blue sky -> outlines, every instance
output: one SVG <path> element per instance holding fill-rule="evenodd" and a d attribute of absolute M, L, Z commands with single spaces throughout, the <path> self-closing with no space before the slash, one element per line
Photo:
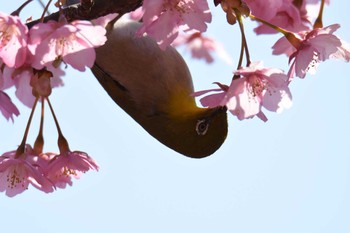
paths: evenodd
<path fill-rule="evenodd" d="M 180 155 L 164 146 L 150 136 L 111 100 L 89 71 L 82 73 L 69 70 L 65 79 L 65 87 L 54 90 L 51 99 L 63 131 L 70 144 L 71 149 L 87 151 L 100 165 L 100 172 L 87 172 L 70 187 L 50 194 L 44 194 L 32 188 L 14 198 L 9 198 L 0 192 L 0 217 L 2 221 L 2 231 L 47 233 L 74 232 L 173 233 L 177 232 L 264 233 L 325 233 L 332 232 L 343 233 L 350 232 L 350 136 L 350 95 L 349 64 L 338 61 L 328 61 L 319 66 L 316 75 L 294 80 L 291 86 L 293 97 L 293 107 L 281 114 L 267 113 L 269 121 L 264 123 L 258 119 L 239 121 L 234 116 L 229 116 L 229 135 L 224 145 L 213 156 L 199 160 L 193 160 Z M 210 65 L 191 59 L 186 52 L 185 58 L 191 70 L 196 89 L 211 88 L 214 81 L 228 83 L 234 69 L 219 60 Z M 246 19 L 247 34 L 252 60 L 263 60 L 266 66 L 288 70 L 286 57 L 272 57 L 270 48 L 277 36 L 256 36 L 251 32 L 255 24 Z M 240 43 L 239 28 L 226 25 L 224 16 L 219 9 L 213 9 L 214 18 L 207 34 L 220 39 L 237 63 Z M 21 115 L 12 125 L 0 117 L 0 152 L 12 150 L 20 143 L 29 113 L 28 109 L 20 105 Z M 343 26 L 336 34 L 350 43 L 349 17 L 350 1 L 335 1 L 325 9 L 324 25 L 339 23 Z M 51 118 L 49 113 L 45 123 L 45 150 L 58 151 L 55 143 L 57 135 Z M 41 10 L 38 4 L 32 3 L 30 8 L 24 12 L 23 17 L 38 16 Z M 11 12 L 15 7 L 15 3 L 7 3 L 0 11 Z M 38 127 L 34 126 L 28 140 L 33 143 Z M 39 119 L 36 113 L 33 125 L 38 124 Z"/>

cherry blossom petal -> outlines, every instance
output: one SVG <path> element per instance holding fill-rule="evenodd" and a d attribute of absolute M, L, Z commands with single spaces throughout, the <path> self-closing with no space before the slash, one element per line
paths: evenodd
<path fill-rule="evenodd" d="M 269 84 L 267 87 L 267 93 L 264 95 L 262 100 L 264 104 L 263 105 L 267 110 L 279 113 L 286 109 L 290 108 L 292 105 L 292 96 L 289 88 L 284 84 L 287 83 L 287 76 L 283 74 L 274 74 L 266 78 L 269 80 Z"/>
<path fill-rule="evenodd" d="M 32 68 L 27 68 L 29 69 L 24 69 L 17 72 L 17 73 L 14 77 L 14 81 L 16 88 L 16 89 L 15 93 L 17 98 L 26 106 L 30 108 L 34 105 L 35 98 L 32 93 L 32 88 L 30 84 L 31 78 L 33 75 Z"/>
<path fill-rule="evenodd" d="M 228 96 L 228 101 L 226 105 L 229 111 L 234 115 L 236 115 L 239 120 L 248 119 L 246 118 L 251 118 L 257 114 L 261 111 L 260 96 L 252 94 L 250 84 L 246 78 L 238 78 L 240 79 L 233 80 L 228 91 L 227 98 Z"/>
<path fill-rule="evenodd" d="M 281 37 L 272 47 L 273 51 L 272 54 L 277 55 L 286 54 L 287 56 L 291 56 L 292 54 L 296 52 L 296 50 L 285 37 Z"/>
<path fill-rule="evenodd" d="M 156 21 L 150 24 L 146 27 L 147 26 L 141 26 L 137 33 L 139 35 L 143 34 L 145 32 L 152 37 L 158 42 L 160 48 L 164 50 L 165 50 L 168 45 L 178 36 L 178 30 L 177 21 L 173 19 L 177 16 L 176 15 L 172 13 L 167 13 L 169 14 L 163 14 L 159 16 L 159 20 Z"/>
<path fill-rule="evenodd" d="M 1 91 L 0 92 L 0 111 L 6 119 L 7 120 L 11 119 L 13 122 L 13 118 L 14 116 L 18 116 L 20 114 L 18 109 L 17 108 L 12 102 L 10 98 L 5 92 Z"/>
<path fill-rule="evenodd" d="M 91 22 L 87 21 L 80 20 L 76 20 L 70 24 L 77 28 L 77 30 L 76 37 L 80 39 L 79 43 L 81 43 L 85 47 L 90 48 L 94 48 L 98 47 L 102 45 L 106 42 L 107 39 L 105 35 L 106 34 L 106 30 L 103 25 L 93 25 Z M 109 22 L 115 14 L 110 14 L 106 19 L 105 17 L 103 21 L 99 21 L 99 22 L 105 24 L 107 20 Z"/>
<path fill-rule="evenodd" d="M 342 45 L 341 41 L 336 36 L 332 35 L 330 35 L 322 34 L 318 36 L 309 40 L 310 43 L 314 49 L 316 52 L 317 50 L 319 60 L 324 61 L 327 59 L 329 59 L 331 55 L 337 52 L 339 47 L 343 46 Z"/>
<path fill-rule="evenodd" d="M 216 90 L 220 90 L 221 92 L 209 95 L 202 98 L 201 99 L 200 101 L 203 106 L 213 108 L 215 107 L 224 105 L 223 102 L 224 97 L 225 99 L 226 93 L 224 92 L 220 89 L 216 89 Z"/>

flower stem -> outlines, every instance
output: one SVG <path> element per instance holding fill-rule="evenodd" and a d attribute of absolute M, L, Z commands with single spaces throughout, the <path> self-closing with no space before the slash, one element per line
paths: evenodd
<path fill-rule="evenodd" d="M 245 48 L 244 37 L 242 33 L 241 44 L 241 48 L 240 52 L 239 61 L 237 67 L 237 71 L 242 65 L 244 53 L 244 46 Z"/>
<path fill-rule="evenodd" d="M 41 114 L 40 125 L 39 132 L 34 144 L 34 150 L 37 154 L 41 154 L 43 150 L 44 140 L 43 133 L 44 115 L 44 107 L 45 97 L 43 97 L 41 98 L 42 102 L 41 109 Z"/>
<path fill-rule="evenodd" d="M 251 14 L 250 17 L 253 20 L 257 21 L 266 25 L 283 34 L 290 43 L 297 49 L 299 48 L 301 44 L 301 40 L 297 38 L 294 34 L 294 33 L 279 27 L 268 22 Z"/>
<path fill-rule="evenodd" d="M 242 43 L 244 46 L 245 53 L 246 55 L 246 66 L 249 66 L 251 62 L 250 60 L 250 56 L 247 42 L 244 29 L 244 26 L 241 13 L 238 10 L 234 9 L 237 16 L 238 21 L 242 37 Z M 240 66 L 238 68 L 242 67 L 241 66 L 241 63 Z"/>
<path fill-rule="evenodd" d="M 60 152 L 60 154 L 64 154 L 65 152 L 70 151 L 69 146 L 67 141 L 63 135 L 58 122 L 57 118 L 55 114 L 52 106 L 50 101 L 48 97 L 47 96 L 47 101 L 51 112 L 54 119 L 55 123 L 58 133 L 58 145 Z"/>
<path fill-rule="evenodd" d="M 49 1 L 46 5 L 40 19 L 40 22 L 44 22 L 44 18 L 46 13 L 49 12 L 48 9 L 48 8 L 50 5 L 52 1 L 53 0 L 49 0 Z M 40 1 L 40 2 L 44 8 L 44 4 Z"/>
<path fill-rule="evenodd" d="M 29 131 L 29 130 L 34 113 L 38 100 L 38 98 L 37 96 L 33 105 L 32 110 L 29 117 L 25 131 L 21 144 L 19 146 L 16 151 L 16 158 L 17 158 L 25 152 L 25 147 L 27 138 Z"/>
<path fill-rule="evenodd" d="M 313 26 L 314 29 L 319 28 L 323 28 L 323 22 L 322 20 L 323 16 L 323 12 L 325 1 L 326 0 L 321 0 L 320 8 L 318 16 Z"/>
<path fill-rule="evenodd" d="M 264 20 L 251 14 L 250 13 L 250 18 L 253 20 L 257 21 L 264 24 L 281 33 L 285 35 L 289 33 L 290 33 L 290 32 L 284 29 L 279 27 Z"/>
<path fill-rule="evenodd" d="M 19 16 L 20 13 L 24 7 L 32 1 L 33 0 L 28 0 L 22 4 L 18 9 L 11 13 L 12 16 Z"/>

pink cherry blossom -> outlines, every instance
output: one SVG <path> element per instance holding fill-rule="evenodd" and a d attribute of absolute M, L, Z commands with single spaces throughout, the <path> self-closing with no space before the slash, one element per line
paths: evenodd
<path fill-rule="evenodd" d="M 239 69 L 235 73 L 235 75 L 240 75 L 243 77 L 241 78 L 233 80 L 228 91 L 228 101 L 226 105 L 229 110 L 240 119 L 249 118 L 261 113 L 261 107 L 274 112 L 280 113 L 286 108 L 290 108 L 292 103 L 292 97 L 288 86 L 287 77 L 281 70 L 263 67 L 262 62 L 251 63 L 249 67 Z"/>
<path fill-rule="evenodd" d="M 235 75 L 239 75 L 243 77 L 235 79 L 231 82 L 230 88 L 224 85 L 220 85 L 222 92 L 217 89 L 212 89 L 215 91 L 219 91 L 219 93 L 212 94 L 204 97 L 201 102 L 204 106 L 215 107 L 214 105 L 221 106 L 226 105 L 227 109 L 240 120 L 250 118 L 257 116 L 264 121 L 268 120 L 262 111 L 262 107 L 270 111 L 280 113 L 283 109 L 291 107 L 292 99 L 288 84 L 287 76 L 280 70 L 271 68 L 264 68 L 261 61 L 255 63 L 251 63 L 249 67 L 239 69 L 235 73 Z"/>
<path fill-rule="evenodd" d="M 218 56 L 228 64 L 232 64 L 232 59 L 229 55 L 225 50 L 222 44 L 221 44 L 215 40 L 209 37 L 204 36 L 202 33 L 196 32 L 189 36 L 186 34 L 181 34 L 177 37 L 172 45 L 175 46 L 186 45 L 188 50 L 191 52 L 193 58 L 204 59 L 208 63 L 212 63 L 214 60 L 211 54 L 213 52 L 217 52 Z"/>
<path fill-rule="evenodd" d="M 27 36 L 28 30 L 26 26 L 22 23 L 19 17 L 15 16 L 8 15 L 4 13 L 0 12 L 0 57 L 5 64 L 10 67 L 19 67 L 24 64 L 26 59 L 27 49 Z"/>
<path fill-rule="evenodd" d="M 56 188 L 60 188 L 64 189 L 68 183 L 71 187 L 72 185 L 71 175 L 63 175 L 60 173 L 54 174 L 50 171 L 51 167 L 50 165 L 54 160 L 56 156 L 59 156 L 59 154 L 50 152 L 45 152 L 47 153 L 41 153 L 39 156 L 38 164 L 42 167 L 43 173 L 46 177 L 50 179 L 51 182 L 53 182 Z M 75 178 L 79 178 L 80 177 L 80 173 L 74 176 Z"/>
<path fill-rule="evenodd" d="M 35 56 L 32 64 L 34 68 L 41 69 L 45 66 L 52 72 L 53 67 L 57 67 L 61 60 L 70 65 L 74 68 L 80 71 L 84 71 L 86 67 L 92 67 L 95 60 L 95 52 L 94 48 L 98 47 L 104 44 L 106 40 L 105 34 L 106 32 L 105 28 L 99 25 L 94 26 L 91 22 L 87 21 L 77 20 L 69 24 L 62 22 L 50 21 L 46 23 L 39 23 L 32 27 L 29 33 L 30 37 L 30 44 L 29 48 L 31 52 Z"/>
<path fill-rule="evenodd" d="M 47 176 L 57 187 L 61 188 L 65 188 L 67 183 L 72 186 L 71 177 L 78 178 L 80 177 L 81 173 L 84 173 L 91 169 L 98 170 L 98 166 L 95 161 L 84 152 L 76 151 L 72 152 L 68 151 L 62 154 L 57 154 L 52 158 L 48 167 L 47 168 Z M 49 154 L 50 157 L 55 154 Z"/>
<path fill-rule="evenodd" d="M 12 197 L 23 192 L 28 189 L 29 184 L 42 191 L 48 193 L 53 192 L 54 188 L 53 184 L 45 177 L 43 175 L 39 166 L 35 163 L 36 157 L 34 152 L 30 145 L 26 145 L 24 154 L 16 157 L 16 151 L 12 151 L 4 153 L 0 158 L 0 191 L 3 192 L 5 191 L 7 196 Z"/>
<path fill-rule="evenodd" d="M 155 39 L 161 48 L 164 49 L 173 42 L 178 35 L 180 29 L 185 31 L 194 30 L 201 32 L 206 31 L 207 27 L 206 23 L 211 22 L 211 16 L 208 5 L 207 0 L 199 0 L 195 1 L 191 0 L 143 0 L 143 7 L 144 12 L 143 19 L 143 24 L 139 29 L 137 33 L 140 36 L 146 33 Z"/>
<path fill-rule="evenodd" d="M 322 28 L 318 28 L 294 35 L 298 38 L 296 49 L 289 44 L 286 43 L 289 41 L 280 39 L 273 47 L 273 54 L 277 55 L 284 53 L 288 55 L 291 62 L 291 66 L 288 75 L 291 79 L 295 75 L 301 78 L 304 78 L 307 72 L 312 74 L 316 72 L 317 67 L 320 62 L 331 58 L 340 59 L 349 62 L 350 58 L 350 48 L 349 44 L 332 34 L 341 26 L 337 24 L 335 24 Z"/>

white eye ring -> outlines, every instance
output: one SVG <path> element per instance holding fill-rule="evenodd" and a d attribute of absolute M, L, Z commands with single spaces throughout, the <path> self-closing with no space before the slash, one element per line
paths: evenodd
<path fill-rule="evenodd" d="M 205 119 L 201 119 L 203 120 L 198 120 L 196 126 L 196 131 L 198 135 L 204 135 L 206 134 L 209 127 L 209 121 Z"/>

